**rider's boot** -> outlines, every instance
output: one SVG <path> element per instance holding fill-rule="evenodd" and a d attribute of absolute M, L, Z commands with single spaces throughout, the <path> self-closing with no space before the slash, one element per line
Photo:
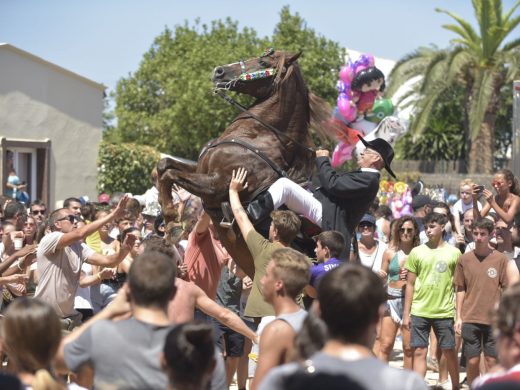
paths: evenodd
<path fill-rule="evenodd" d="M 273 200 L 271 195 L 267 190 L 261 194 L 247 206 L 246 210 L 249 218 L 252 224 L 256 225 L 269 217 L 274 208 Z M 234 222 L 234 216 L 229 202 L 222 202 L 221 205 L 223 216 L 220 226 L 224 228 L 231 228 Z"/>
<path fill-rule="evenodd" d="M 272 197 L 269 191 L 265 191 L 265 192 L 261 194 L 247 206 L 247 212 L 251 221 L 254 225 L 268 218 L 274 209 L 274 205 Z"/>

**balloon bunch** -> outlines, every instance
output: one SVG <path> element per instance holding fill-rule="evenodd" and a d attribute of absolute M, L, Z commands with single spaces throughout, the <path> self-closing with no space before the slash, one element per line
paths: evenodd
<path fill-rule="evenodd" d="M 348 63 L 341 67 L 339 74 L 339 80 L 337 84 L 337 88 L 339 92 L 337 104 L 339 111 L 344 118 L 351 122 L 355 120 L 357 116 L 357 104 L 360 97 L 359 92 L 355 89 L 352 88 L 352 83 L 357 76 L 359 76 L 362 71 L 375 66 L 375 61 L 373 56 L 369 54 L 363 54 L 354 62 L 349 61 Z"/>
<path fill-rule="evenodd" d="M 410 187 L 405 182 L 395 182 L 383 180 L 380 183 L 380 189 L 378 195 L 379 200 L 381 205 L 387 205 L 391 208 L 394 218 L 399 218 L 405 215 L 412 215 L 413 211 L 411 206 L 412 200 L 412 195 Z"/>
<path fill-rule="evenodd" d="M 331 163 L 333 167 L 337 167 L 346 161 L 352 158 L 352 153 L 359 140 L 358 135 L 364 136 L 371 132 L 389 111 L 390 108 L 393 112 L 393 105 L 387 105 L 379 117 L 372 116 L 369 121 L 376 99 L 385 86 L 384 75 L 375 65 L 374 57 L 369 54 L 362 54 L 354 63 L 350 60 L 340 69 L 337 87 L 339 93 L 336 107 L 332 119 L 339 130 L 336 135 L 338 143 L 334 151 Z"/>

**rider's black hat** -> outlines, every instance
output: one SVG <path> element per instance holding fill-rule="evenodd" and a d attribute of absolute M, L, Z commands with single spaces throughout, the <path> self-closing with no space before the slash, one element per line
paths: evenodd
<path fill-rule="evenodd" d="M 394 152 L 392 146 L 385 140 L 381 138 L 377 138 L 371 141 L 366 141 L 362 136 L 358 135 L 358 136 L 361 141 L 366 147 L 376 151 L 381 155 L 385 165 L 385 169 L 388 171 L 391 176 L 397 179 L 396 175 L 394 173 L 390 167 L 392 161 L 394 156 Z"/>

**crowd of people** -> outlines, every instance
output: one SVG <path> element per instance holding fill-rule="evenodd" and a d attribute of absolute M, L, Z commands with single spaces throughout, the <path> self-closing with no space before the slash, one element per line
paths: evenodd
<path fill-rule="evenodd" d="M 375 201 L 381 169 L 390 169 L 394 151 L 384 140 L 363 141 L 367 148 L 358 159 L 359 171 L 339 173 L 331 168 L 328 151 L 318 149 L 316 164 L 320 188 L 311 194 L 284 177 L 246 207 L 241 204 L 239 193 L 247 187 L 247 170 L 236 168 L 229 179 L 229 200 L 235 223 L 254 260 L 254 275 L 246 275 L 229 255 L 200 199 L 178 187 L 172 189 L 180 218 L 174 228 L 165 225 L 158 202 L 158 172 L 152 171 L 153 186 L 143 195 L 101 194 L 96 203 L 70 196 L 55 211 L 39 200 L 27 204 L 9 195 L 1 198 L 0 284 L 2 295 L 0 388 L 64 389 L 101 388 L 142 389 L 227 389 L 235 381 L 238 389 L 426 389 L 426 369 L 438 371 L 437 388 L 460 389 L 462 379 L 472 388 L 491 389 L 506 382 L 520 387 L 520 232 L 520 186 L 510 170 L 496 172 L 490 190 L 465 179 L 460 185 L 460 199 L 452 205 L 436 201 L 421 193 L 413 194 L 412 214 L 393 219 L 386 206 Z M 307 218 L 323 230 L 315 237 L 314 255 L 290 247 L 301 231 L 301 218 Z M 389 367 L 397 337 L 402 341 L 403 368 Z M 266 238 L 255 229 L 256 221 L 271 218 L 269 234 Z"/>

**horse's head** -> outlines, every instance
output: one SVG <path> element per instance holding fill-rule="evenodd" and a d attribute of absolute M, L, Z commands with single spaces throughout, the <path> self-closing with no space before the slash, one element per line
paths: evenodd
<path fill-rule="evenodd" d="M 288 53 L 271 49 L 267 49 L 262 55 L 245 61 L 241 60 L 238 62 L 215 67 L 212 79 L 216 89 L 222 89 L 234 91 L 241 93 L 247 94 L 256 98 L 262 98 L 271 94 L 274 90 L 279 82 L 283 80 L 291 66 L 297 60 L 301 53 L 293 54 Z"/>

